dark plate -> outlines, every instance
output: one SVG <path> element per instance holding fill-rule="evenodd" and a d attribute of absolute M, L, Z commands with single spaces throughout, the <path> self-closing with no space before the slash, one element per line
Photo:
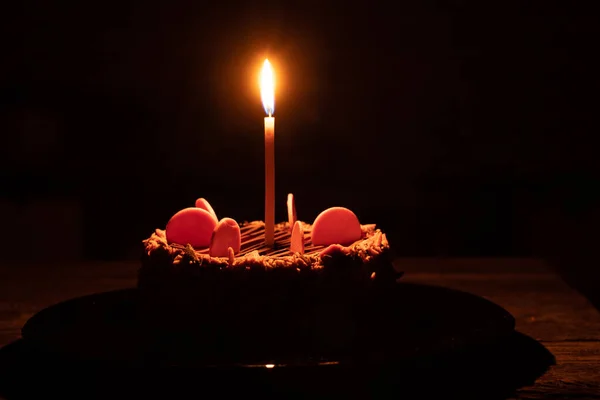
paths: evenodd
<path fill-rule="evenodd" d="M 185 369 L 177 368 L 104 368 L 76 363 L 65 363 L 33 349 L 22 339 L 0 349 L 0 397 L 8 400 L 52 398 L 65 399 L 174 399 L 195 397 L 200 398 L 259 398 L 263 400 L 271 398 L 350 399 L 396 399 L 400 398 L 421 399 L 499 399 L 514 398 L 517 388 L 531 385 L 555 362 L 554 357 L 538 342 L 517 332 L 484 347 L 476 346 L 460 352 L 454 352 L 452 357 L 440 357 L 419 368 L 407 369 L 395 364 L 383 367 L 345 368 L 339 365 L 313 367 L 257 368 L 236 368 L 225 370 L 214 368 Z"/>
<path fill-rule="evenodd" d="M 331 351 L 322 347 L 317 349 L 301 345 L 302 340 L 290 340 L 294 335 L 283 328 L 279 330 L 261 330 L 261 326 L 247 326 L 249 340 L 239 340 L 240 334 L 229 336 L 225 332 L 220 339 L 219 344 L 180 335 L 159 334 L 150 330 L 140 321 L 137 308 L 137 289 L 128 289 L 91 295 L 66 301 L 47 308 L 34 315 L 21 330 L 24 340 L 37 349 L 63 359 L 112 365 L 142 366 L 157 365 L 205 367 L 210 368 L 264 368 L 267 363 L 277 367 L 332 366 L 378 366 L 390 363 L 411 369 L 468 349 L 486 345 L 511 334 L 514 329 L 514 319 L 506 310 L 483 298 L 459 291 L 434 286 L 400 283 L 393 289 L 377 294 L 365 306 L 369 311 L 362 321 L 357 321 L 360 333 L 353 342 Z"/>

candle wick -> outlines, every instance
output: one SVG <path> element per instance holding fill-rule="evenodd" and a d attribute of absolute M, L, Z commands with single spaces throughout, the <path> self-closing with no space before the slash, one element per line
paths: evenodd
<path fill-rule="evenodd" d="M 269 113 L 269 118 L 273 117 L 272 116 L 272 114 L 270 111 Z"/>

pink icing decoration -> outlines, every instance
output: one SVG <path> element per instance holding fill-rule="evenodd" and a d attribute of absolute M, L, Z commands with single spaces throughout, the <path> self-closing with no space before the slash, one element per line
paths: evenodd
<path fill-rule="evenodd" d="M 312 231 L 312 241 L 314 245 L 329 245 L 333 244 L 348 245 L 362 238 L 361 226 L 357 217 L 351 210 L 343 207 L 332 207 L 320 213 L 314 221 Z"/>
<path fill-rule="evenodd" d="M 204 209 L 194 207 L 190 207 L 179 211 L 173 215 L 167 224 L 166 229 L 166 236 L 168 243 L 176 243 L 182 245 L 190 244 L 193 248 L 205 248 L 209 246 L 212 234 L 218 222 L 216 218 Z"/>
<path fill-rule="evenodd" d="M 287 203 L 288 219 L 290 232 L 294 231 L 293 230 L 294 225 L 297 220 L 295 202 L 294 195 L 291 193 L 289 193 L 287 199 Z"/>
<path fill-rule="evenodd" d="M 340 253 L 343 252 L 343 248 L 341 245 L 337 244 L 333 244 L 324 249 L 319 253 L 320 257 L 332 256 L 336 253 Z"/>
<path fill-rule="evenodd" d="M 203 209 L 213 215 L 216 220 L 218 220 L 217 216 L 209 202 L 206 199 L 202 198 L 198 198 L 195 203 L 195 207 L 202 209 Z"/>
<path fill-rule="evenodd" d="M 304 254 L 304 232 L 302 228 L 302 224 L 300 221 L 296 221 L 293 226 L 292 230 L 291 239 L 290 252 Z"/>
<path fill-rule="evenodd" d="M 209 253 L 211 257 L 230 257 L 229 249 L 230 247 L 234 253 L 239 253 L 241 246 L 241 237 L 240 228 L 237 222 L 230 218 L 223 218 L 217 225 L 212 236 Z"/>

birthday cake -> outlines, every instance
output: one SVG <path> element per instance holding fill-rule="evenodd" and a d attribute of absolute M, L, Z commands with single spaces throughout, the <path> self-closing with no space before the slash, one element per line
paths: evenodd
<path fill-rule="evenodd" d="M 197 199 L 195 206 L 181 210 L 171 218 L 165 229 L 157 229 L 143 242 L 144 248 L 138 283 L 142 307 L 157 326 L 176 327 L 185 332 L 200 332 L 206 340 L 218 340 L 223 332 L 240 332 L 240 337 L 250 338 L 259 326 L 262 333 L 254 336 L 265 339 L 264 330 L 287 330 L 289 340 L 302 337 L 304 343 L 309 343 L 308 337 L 315 338 L 322 345 L 340 344 L 350 339 L 357 330 L 353 323 L 358 309 L 370 292 L 394 285 L 399 276 L 392 267 L 389 242 L 385 234 L 373 224 L 362 225 L 351 209 L 336 207 L 325 210 L 310 225 L 297 220 L 294 198 L 290 193 L 288 197 L 288 221 L 274 225 L 274 244 L 265 244 L 265 222 L 259 221 L 238 223 L 230 218 L 217 219 L 215 212 L 205 199 Z"/>

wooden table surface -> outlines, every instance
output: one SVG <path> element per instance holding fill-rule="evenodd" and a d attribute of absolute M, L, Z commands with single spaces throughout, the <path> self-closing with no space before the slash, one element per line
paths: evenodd
<path fill-rule="evenodd" d="M 516 398 L 525 399 L 556 398 L 589 398 L 600 399 L 600 314 L 586 299 L 564 283 L 554 274 L 547 269 L 542 261 L 534 259 L 398 259 L 395 264 L 406 273 L 404 281 L 443 286 L 466 291 L 486 298 L 500 305 L 514 315 L 518 331 L 535 339 L 545 346 L 556 358 L 556 365 L 552 367 L 531 386 L 520 389 Z M 99 262 L 65 266 L 37 265 L 0 265 L 0 347 L 20 338 L 20 328 L 36 312 L 50 305 L 73 297 L 110 290 L 132 287 L 136 280 L 137 263 L 103 263 Z"/>

